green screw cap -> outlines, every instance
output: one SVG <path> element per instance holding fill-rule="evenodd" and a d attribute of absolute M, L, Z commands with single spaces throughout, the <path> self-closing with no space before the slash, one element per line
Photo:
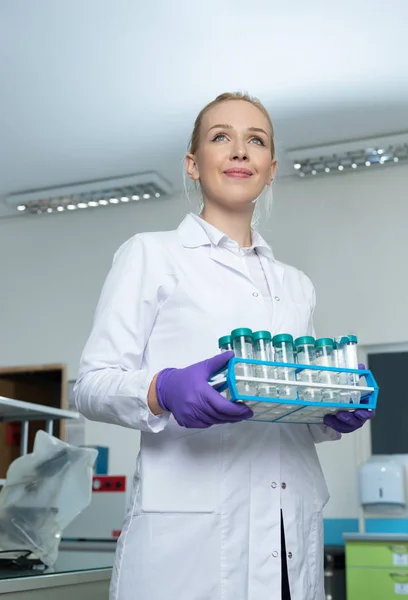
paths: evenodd
<path fill-rule="evenodd" d="M 354 334 L 349 334 L 348 337 L 349 342 L 354 343 L 358 343 L 358 339 L 357 336 L 353 335 Z"/>
<path fill-rule="evenodd" d="M 297 348 L 297 346 L 308 345 L 314 345 L 315 343 L 315 338 L 311 336 L 304 336 L 297 338 L 294 343 Z"/>
<path fill-rule="evenodd" d="M 320 338 L 316 340 L 315 345 L 317 347 L 329 346 L 334 347 L 334 340 L 331 338 Z"/>
<path fill-rule="evenodd" d="M 256 341 L 262 339 L 266 340 L 271 341 L 272 337 L 270 332 L 265 330 L 259 330 L 261 331 L 254 332 L 253 335 L 253 341 Z"/>
<path fill-rule="evenodd" d="M 287 342 L 293 344 L 293 336 L 289 334 L 278 334 L 273 337 L 273 345 L 275 346 L 279 346 L 283 343 Z"/>
<path fill-rule="evenodd" d="M 227 335 L 220 338 L 219 337 L 218 343 L 218 347 L 221 348 L 225 347 L 226 346 L 231 345 L 232 342 L 231 337 L 230 335 Z"/>
<path fill-rule="evenodd" d="M 337 336 L 339 337 L 335 337 L 334 339 L 338 346 L 339 345 L 344 345 L 348 343 L 349 341 L 349 337 L 347 336 Z"/>
<path fill-rule="evenodd" d="M 231 333 L 231 340 L 241 337 L 248 337 L 252 338 L 253 333 L 251 329 L 247 328 L 240 328 L 233 330 Z"/>

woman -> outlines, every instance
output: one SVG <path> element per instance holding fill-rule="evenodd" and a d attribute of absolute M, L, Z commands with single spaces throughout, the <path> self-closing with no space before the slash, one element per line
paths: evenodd
<path fill-rule="evenodd" d="M 77 408 L 88 418 L 142 430 L 141 442 L 131 503 L 118 544 L 111 588 L 111 600 L 267 600 L 290 597 L 294 600 L 324 600 L 322 510 L 329 497 L 315 449 L 315 442 L 338 439 L 345 425 L 340 418 L 333 418 L 330 426 L 280 425 L 246 421 L 252 414 L 247 407 L 230 403 L 207 384 L 207 379 L 230 359 L 232 353 L 218 354 L 217 339 L 237 327 L 290 333 L 295 337 L 313 333 L 314 290 L 310 281 L 301 271 L 276 261 L 268 244 L 250 227 L 256 200 L 275 177 L 276 165 L 273 129 L 267 110 L 257 101 L 243 94 L 223 94 L 203 109 L 196 120 L 186 164 L 188 176 L 200 184 L 204 206 L 201 216 L 188 215 L 176 231 L 138 234 L 118 250 L 98 303 L 93 329 L 82 357 L 76 393 Z M 368 416 L 362 411 L 345 430 L 358 428 Z"/>

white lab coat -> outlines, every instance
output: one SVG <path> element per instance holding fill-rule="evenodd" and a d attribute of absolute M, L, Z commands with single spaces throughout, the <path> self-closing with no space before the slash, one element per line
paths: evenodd
<path fill-rule="evenodd" d="M 88 418 L 142 430 L 131 504 L 118 544 L 111 589 L 111 600 L 279 600 L 281 587 L 280 510 L 284 513 L 289 576 L 292 600 L 324 600 L 322 510 L 329 497 L 315 448 L 315 442 L 339 438 L 338 434 L 323 426 L 289 425 L 249 422 L 217 426 L 204 430 L 182 429 L 170 415 L 153 416 L 147 406 L 147 391 L 153 375 L 165 367 L 183 367 L 218 353 L 217 338 L 238 327 L 291 333 L 295 337 L 311 333 L 315 297 L 312 283 L 301 271 L 276 261 L 265 241 L 257 234 L 257 247 L 274 301 L 273 322 L 269 318 L 265 303 L 246 270 L 244 261 L 224 246 L 225 236 L 213 234 L 211 241 L 195 217 L 189 214 L 176 231 L 138 234 L 119 248 L 100 297 L 90 338 L 83 353 L 76 390 L 77 408 Z"/>

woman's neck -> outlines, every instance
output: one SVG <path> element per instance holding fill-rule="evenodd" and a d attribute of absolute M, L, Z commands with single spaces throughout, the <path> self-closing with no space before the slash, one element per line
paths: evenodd
<path fill-rule="evenodd" d="M 252 243 L 251 238 L 251 226 L 252 214 L 239 213 L 219 210 L 207 205 L 204 208 L 200 216 L 204 220 L 225 234 L 231 239 L 237 242 L 240 248 L 245 248 L 250 247 Z"/>

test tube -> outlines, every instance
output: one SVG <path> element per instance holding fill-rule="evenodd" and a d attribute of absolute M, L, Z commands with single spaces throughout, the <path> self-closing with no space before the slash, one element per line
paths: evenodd
<path fill-rule="evenodd" d="M 227 335 L 220 338 L 219 337 L 218 344 L 221 353 L 233 350 L 232 345 L 231 335 Z M 231 398 L 230 392 L 228 388 L 223 392 L 222 392 L 225 397 L 229 399 Z"/>
<path fill-rule="evenodd" d="M 347 368 L 354 369 L 358 369 L 358 356 L 357 351 L 358 337 L 352 334 L 348 334 L 348 342 L 346 348 L 346 356 Z M 361 399 L 361 392 L 358 390 L 350 392 L 350 401 L 353 403 L 359 404 Z M 349 384 L 358 387 L 359 385 L 359 374 L 348 374 Z"/>
<path fill-rule="evenodd" d="M 321 338 L 316 340 L 315 344 L 316 352 L 316 364 L 321 366 L 330 367 L 335 367 L 334 352 L 334 340 L 331 338 Z M 338 402 L 340 398 L 338 390 L 332 389 L 326 389 L 322 388 L 322 400 L 328 402 Z M 319 374 L 319 383 L 335 385 L 337 377 L 334 372 L 320 371 Z"/>
<path fill-rule="evenodd" d="M 297 354 L 297 363 L 304 365 L 315 365 L 316 361 L 315 338 L 311 336 L 303 336 L 295 339 L 295 346 Z M 298 393 L 299 398 L 304 401 L 319 402 L 322 400 L 321 389 L 312 387 L 310 388 L 304 387 L 300 387 Z M 298 380 L 302 382 L 319 383 L 319 371 L 315 370 L 308 370 L 306 369 L 299 372 L 297 376 Z"/>
<path fill-rule="evenodd" d="M 247 328 L 239 328 L 232 331 L 231 334 L 232 347 L 236 358 L 252 359 L 254 358 L 253 349 L 253 333 L 251 329 Z M 238 376 L 249 377 L 253 377 L 254 372 L 253 365 L 243 363 L 235 365 L 235 374 Z M 247 395 L 256 395 L 256 386 L 253 382 L 237 382 L 237 388 L 240 393 Z"/>
<path fill-rule="evenodd" d="M 262 330 L 253 333 L 253 342 L 254 358 L 257 360 L 270 362 L 273 361 L 273 354 L 272 337 L 269 331 Z M 273 366 L 263 365 L 255 365 L 255 373 L 257 377 L 265 379 L 275 379 L 275 370 Z M 257 386 L 258 395 L 262 396 L 275 397 L 277 392 L 276 385 L 263 383 L 258 383 Z"/>
<path fill-rule="evenodd" d="M 335 366 L 341 368 L 347 368 L 347 347 L 349 339 L 347 336 L 339 336 L 334 339 L 335 345 L 338 348 L 335 352 L 336 361 L 335 359 Z M 337 378 L 339 385 L 349 385 L 349 374 L 339 372 Z M 351 400 L 350 391 L 340 391 L 340 401 L 348 404 Z"/>
<path fill-rule="evenodd" d="M 218 347 L 219 345 L 220 352 L 225 352 L 233 350 L 231 336 L 227 335 L 220 338 L 219 337 L 218 343 Z"/>
<path fill-rule="evenodd" d="M 295 363 L 293 339 L 292 335 L 288 334 L 278 334 L 273 337 L 274 355 L 274 359 L 276 362 L 289 363 Z M 284 382 L 296 381 L 296 377 L 295 370 L 291 368 L 277 367 L 276 369 L 277 379 L 286 381 Z M 278 385 L 278 394 L 280 398 L 288 400 L 297 398 L 297 394 L 296 387 L 288 385 Z"/>

